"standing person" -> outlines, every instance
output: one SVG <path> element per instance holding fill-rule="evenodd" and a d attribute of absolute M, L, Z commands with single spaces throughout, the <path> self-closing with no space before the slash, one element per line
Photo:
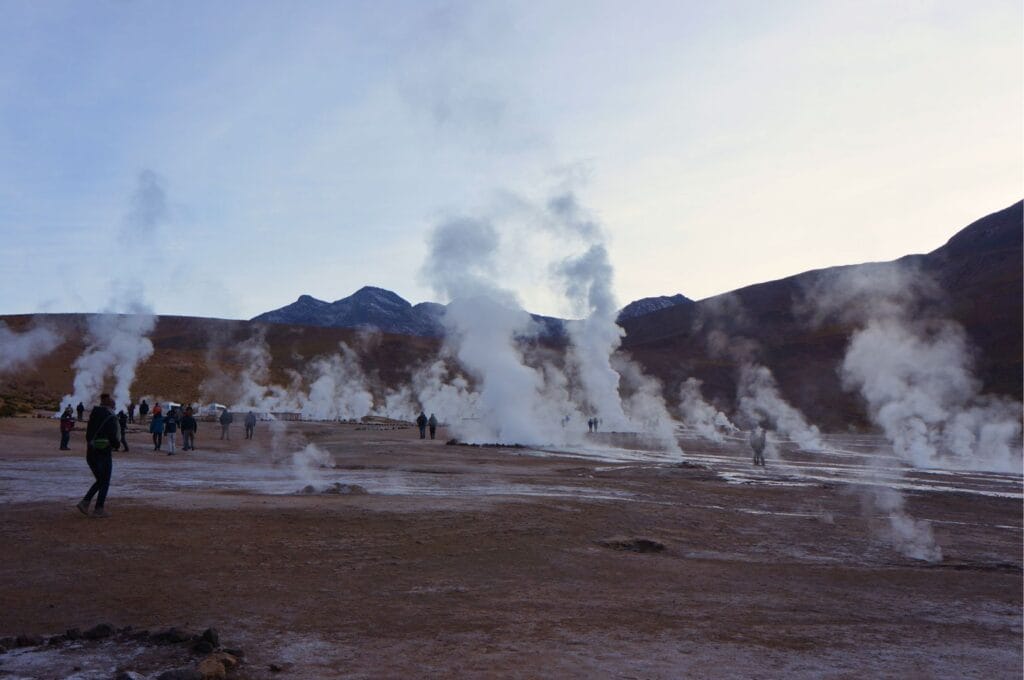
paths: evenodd
<path fill-rule="evenodd" d="M 117 419 L 113 410 L 115 405 L 109 394 L 103 393 L 100 399 L 100 405 L 92 409 L 86 431 L 87 453 L 87 462 L 96 480 L 76 507 L 84 515 L 89 515 L 89 506 L 94 495 L 98 496 L 92 515 L 93 517 L 102 518 L 109 517 L 104 508 L 112 472 L 112 449 L 119 445 Z"/>
<path fill-rule="evenodd" d="M 60 429 L 61 433 L 60 450 L 69 450 L 70 433 L 75 427 L 75 417 L 70 404 L 65 409 L 60 418 Z"/>
<path fill-rule="evenodd" d="M 429 418 L 428 422 L 430 438 L 431 440 L 435 439 L 435 435 L 438 422 L 434 414 L 432 413 Z"/>
<path fill-rule="evenodd" d="M 159 450 L 162 444 L 164 428 L 164 419 L 161 413 L 154 410 L 149 429 L 152 434 L 154 446 L 154 451 Z"/>
<path fill-rule="evenodd" d="M 233 417 L 229 410 L 225 408 L 222 412 L 219 418 L 219 422 L 221 426 L 221 440 L 226 439 L 230 441 L 229 425 L 233 422 Z"/>
<path fill-rule="evenodd" d="M 129 452 L 129 449 L 126 438 L 126 428 L 128 421 L 128 417 L 122 408 L 117 415 L 119 426 L 121 446 L 125 452 Z"/>
<path fill-rule="evenodd" d="M 183 438 L 183 451 L 195 450 L 194 438 L 197 431 L 197 422 L 193 414 L 193 408 L 190 406 L 185 409 L 185 413 L 181 421 L 180 426 Z"/>
<path fill-rule="evenodd" d="M 168 455 L 175 455 L 175 438 L 178 427 L 178 413 L 177 408 L 172 407 L 164 419 L 164 432 L 168 441 Z"/>
<path fill-rule="evenodd" d="M 753 464 L 763 466 L 765 465 L 764 451 L 766 444 L 766 433 L 762 427 L 758 424 L 751 433 L 749 439 L 749 443 L 754 453 Z"/>
<path fill-rule="evenodd" d="M 83 403 L 80 401 L 76 408 L 77 411 L 78 421 L 82 421 L 85 408 Z"/>
<path fill-rule="evenodd" d="M 415 421 L 417 425 L 419 430 L 420 439 L 425 439 L 426 428 L 428 420 L 424 412 L 422 410 Z"/>
<path fill-rule="evenodd" d="M 144 424 L 145 418 L 148 413 L 150 409 L 148 404 L 144 398 L 139 406 L 140 422 L 142 424 Z"/>
<path fill-rule="evenodd" d="M 245 434 L 245 439 L 252 439 L 256 422 L 256 416 L 253 411 L 250 410 L 247 414 L 244 420 Z"/>
<path fill-rule="evenodd" d="M 152 414 L 154 417 L 158 415 L 163 415 L 163 410 L 159 402 L 156 402 L 152 409 Z"/>
<path fill-rule="evenodd" d="M 128 413 L 127 415 L 128 419 L 128 423 L 134 424 L 134 416 L 136 407 L 134 402 L 129 402 L 128 407 Z"/>

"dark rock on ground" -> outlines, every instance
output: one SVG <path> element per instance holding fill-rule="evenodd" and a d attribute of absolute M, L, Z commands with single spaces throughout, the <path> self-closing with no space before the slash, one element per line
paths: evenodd
<path fill-rule="evenodd" d="M 83 633 L 83 638 L 90 640 L 97 640 L 106 638 L 114 635 L 115 631 L 113 626 L 105 623 L 101 623 L 88 630 Z"/>
<path fill-rule="evenodd" d="M 201 639 L 194 645 L 193 650 L 194 653 L 202 655 L 208 654 L 214 651 L 215 646 L 205 639 Z"/>
<path fill-rule="evenodd" d="M 662 543 L 651 539 L 635 537 L 636 538 L 614 537 L 615 538 L 604 539 L 597 542 L 601 546 L 616 550 L 642 553 L 663 552 L 667 547 Z"/>
<path fill-rule="evenodd" d="M 206 629 L 202 634 L 202 639 L 210 643 L 213 647 L 217 647 L 220 643 L 219 634 L 217 630 L 211 627 Z"/>
<path fill-rule="evenodd" d="M 15 647 L 26 647 L 39 646 L 44 643 L 44 639 L 39 636 L 27 635 L 23 634 L 18 636 L 15 641 Z"/>
<path fill-rule="evenodd" d="M 177 628 L 171 628 L 160 633 L 152 634 L 151 638 L 155 643 L 162 644 L 178 644 L 191 641 L 193 636 Z"/>
<path fill-rule="evenodd" d="M 70 628 L 64 634 L 68 641 L 81 639 L 82 635 L 81 631 L 77 628 Z"/>

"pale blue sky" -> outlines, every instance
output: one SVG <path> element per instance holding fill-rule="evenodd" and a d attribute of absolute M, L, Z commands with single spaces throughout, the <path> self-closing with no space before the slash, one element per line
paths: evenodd
<path fill-rule="evenodd" d="M 786 2 L 183 2 L 0 0 L 0 225 L 6 262 L 0 269 L 0 313 L 108 309 L 114 290 L 138 289 L 157 312 L 243 318 L 289 303 L 302 292 L 333 301 L 366 284 L 387 287 L 414 302 L 437 298 L 418 276 L 430 226 L 452 215 L 496 218 L 505 243 L 497 278 L 534 311 L 564 315 L 568 308 L 546 275 L 549 262 L 574 253 L 572 246 L 536 237 L 509 203 L 539 204 L 569 186 L 607 231 L 620 302 L 678 291 L 695 299 L 819 266 L 883 259 L 934 249 L 969 221 L 1019 200 L 1024 192 L 1021 2 L 910 1 Z"/>

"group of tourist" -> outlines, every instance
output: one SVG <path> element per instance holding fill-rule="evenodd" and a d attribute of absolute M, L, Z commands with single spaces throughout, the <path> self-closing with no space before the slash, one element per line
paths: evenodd
<path fill-rule="evenodd" d="M 425 439 L 428 426 L 429 430 L 430 439 L 435 439 L 436 430 L 438 423 L 436 416 L 432 413 L 428 419 L 422 410 L 416 419 L 416 423 L 419 430 L 420 439 Z"/>
<path fill-rule="evenodd" d="M 104 508 L 112 471 L 112 452 L 118 450 L 129 451 L 127 439 L 127 425 L 134 422 L 135 404 L 131 403 L 116 413 L 114 400 L 106 392 L 100 396 L 100 404 L 91 410 L 85 432 L 87 463 L 96 480 L 76 507 L 84 514 L 102 518 L 108 516 Z M 198 423 L 193 406 L 171 405 L 166 413 L 160 403 L 155 403 L 151 410 L 145 399 L 138 406 L 141 424 L 150 415 L 149 430 L 153 438 L 154 451 L 161 450 L 166 441 L 167 455 L 176 455 L 176 434 L 182 433 L 182 451 L 194 451 Z M 82 418 L 85 408 L 81 401 L 75 409 L 68 404 L 60 416 L 60 450 L 69 450 L 70 434 Z M 225 407 L 218 416 L 222 440 L 230 440 L 230 426 L 233 421 L 232 413 Z M 244 419 L 246 439 L 253 439 L 257 416 L 250 410 Z M 90 514 L 90 506 L 95 496 L 97 502 Z"/>

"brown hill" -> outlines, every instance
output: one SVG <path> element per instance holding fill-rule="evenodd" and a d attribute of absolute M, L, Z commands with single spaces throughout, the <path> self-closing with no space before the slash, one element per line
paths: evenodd
<path fill-rule="evenodd" d="M 864 412 L 859 397 L 843 392 L 837 370 L 855 326 L 835 319 L 815 329 L 799 311 L 808 293 L 817 283 L 840 270 L 855 270 L 868 264 L 814 271 L 751 286 L 691 304 L 675 306 L 622 322 L 628 333 L 623 347 L 663 381 L 669 394 L 675 394 L 681 382 L 691 375 L 704 381 L 705 396 L 730 411 L 736 394 L 736 365 L 729 356 L 711 351 L 713 332 L 719 331 L 731 338 L 747 338 L 757 360 L 773 369 L 783 394 L 815 422 L 831 429 L 863 422 Z M 1015 205 L 974 222 L 930 254 L 907 256 L 896 261 L 917 268 L 934 279 L 944 291 L 940 313 L 961 323 L 976 349 L 976 372 L 986 391 L 1022 398 L 1022 280 L 1022 202 Z"/>

